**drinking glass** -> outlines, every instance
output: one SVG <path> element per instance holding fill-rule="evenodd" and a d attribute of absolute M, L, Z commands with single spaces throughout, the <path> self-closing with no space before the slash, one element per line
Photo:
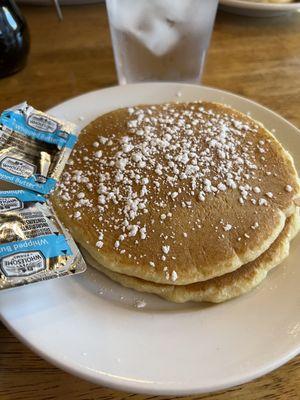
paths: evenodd
<path fill-rule="evenodd" d="M 212 28 L 214 23 L 218 0 L 106 0 L 114 54 L 119 83 L 124 84 L 133 82 L 164 81 L 200 82 L 206 54 L 209 45 Z"/>

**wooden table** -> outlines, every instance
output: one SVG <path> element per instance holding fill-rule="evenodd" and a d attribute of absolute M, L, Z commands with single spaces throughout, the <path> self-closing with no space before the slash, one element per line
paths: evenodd
<path fill-rule="evenodd" d="M 31 31 L 32 47 L 27 67 L 16 75 L 0 81 L 0 110 L 27 99 L 30 103 L 44 110 L 66 99 L 88 91 L 116 84 L 116 76 L 104 4 L 92 6 L 63 7 L 64 23 L 58 22 L 53 8 L 41 7 L 22 7 Z M 232 91 L 257 101 L 281 114 L 300 127 L 300 13 L 280 18 L 264 19 L 259 20 L 219 13 L 216 22 L 203 80 L 204 84 Z M 59 370 L 36 356 L 15 338 L 4 326 L 0 324 L 0 400 L 22 400 L 79 399 L 83 400 L 110 399 L 150 399 L 154 396 L 128 395 L 88 383 Z M 270 399 L 300 399 L 300 355 L 283 367 L 255 381 L 221 393 L 192 397 L 192 399 L 216 399 L 220 400 L 237 399 L 249 400 Z"/>

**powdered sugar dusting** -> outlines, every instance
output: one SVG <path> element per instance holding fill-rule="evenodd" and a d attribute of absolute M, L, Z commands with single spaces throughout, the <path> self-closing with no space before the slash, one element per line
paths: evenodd
<path fill-rule="evenodd" d="M 135 307 L 139 309 L 145 308 L 147 304 L 145 300 L 143 299 L 135 299 L 134 304 Z"/>

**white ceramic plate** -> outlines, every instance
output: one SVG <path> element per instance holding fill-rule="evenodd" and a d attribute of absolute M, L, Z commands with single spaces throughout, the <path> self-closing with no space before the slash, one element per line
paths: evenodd
<path fill-rule="evenodd" d="M 299 283 L 300 235 L 292 245 L 290 257 L 280 268 L 275 269 L 261 286 L 247 295 L 220 305 L 172 304 L 153 295 L 144 295 L 117 285 L 90 267 L 86 273 L 70 278 L 61 278 L 3 292 L 0 296 L 0 311 L 3 321 L 14 334 L 42 357 L 61 368 L 90 381 L 127 391 L 158 394 L 179 395 L 213 391 L 230 387 L 253 379 L 270 371 L 291 359 L 300 351 L 300 298 Z M 178 100 L 178 91 L 182 94 L 179 100 L 188 101 L 201 99 L 226 103 L 244 112 L 250 112 L 253 117 L 261 121 L 270 129 L 276 129 L 276 135 L 294 156 L 298 170 L 300 166 L 300 137 L 297 129 L 279 116 L 258 104 L 232 94 L 218 90 L 194 85 L 166 83 L 155 83 L 122 86 L 95 91 L 64 102 L 50 111 L 59 117 L 65 117 L 83 126 L 102 113 L 121 107 L 143 103 L 154 103 Z M 139 308 L 142 302 L 146 303 L 145 307 Z M 84 117 L 83 122 L 77 117 Z"/>
<path fill-rule="evenodd" d="M 224 11 L 228 11 L 236 14 L 255 17 L 270 17 L 277 16 L 297 11 L 300 11 L 300 2 L 288 3 L 284 4 L 284 3 L 279 4 L 275 3 L 257 3 L 245 0 L 220 0 L 221 7 Z"/>

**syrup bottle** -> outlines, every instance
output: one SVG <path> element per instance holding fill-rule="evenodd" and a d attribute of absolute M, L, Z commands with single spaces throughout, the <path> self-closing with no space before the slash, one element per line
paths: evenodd
<path fill-rule="evenodd" d="M 20 11 L 13 0 L 0 0 L 0 78 L 16 73 L 25 66 L 27 57 L 29 50 L 29 33 L 26 22 Z"/>

